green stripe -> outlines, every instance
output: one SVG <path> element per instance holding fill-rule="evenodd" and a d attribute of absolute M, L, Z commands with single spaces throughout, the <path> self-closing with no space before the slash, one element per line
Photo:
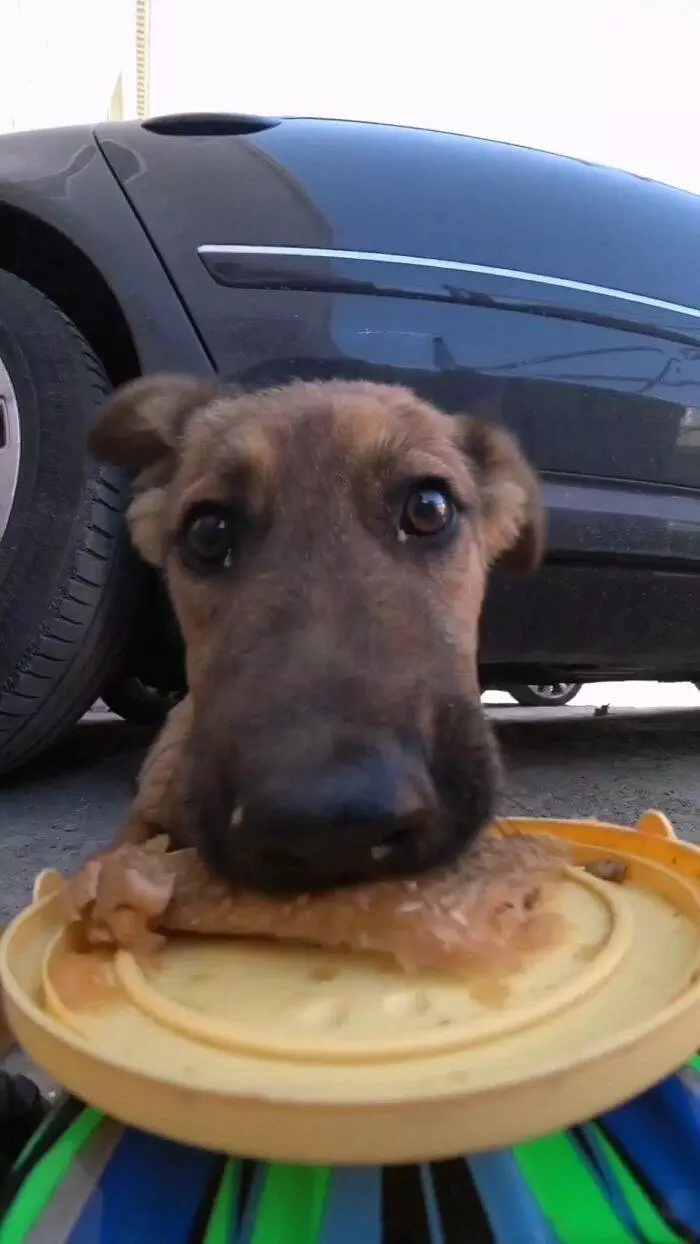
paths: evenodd
<path fill-rule="evenodd" d="M 600 1186 L 579 1155 L 570 1139 L 563 1133 L 515 1147 L 513 1152 L 523 1174 L 542 1209 L 564 1244 L 634 1244 L 633 1239 L 610 1206 Z"/>
<path fill-rule="evenodd" d="M 600 1130 L 596 1127 L 597 1138 L 620 1186 L 621 1191 L 644 1237 L 654 1241 L 654 1244 L 682 1244 L 681 1237 L 671 1230 L 618 1154 Z"/>
<path fill-rule="evenodd" d="M 21 1167 L 33 1152 L 53 1123 L 53 1112 L 49 1111 L 27 1142 L 14 1163 L 12 1169 L 15 1171 Z"/>
<path fill-rule="evenodd" d="M 268 1168 L 260 1198 L 251 1244 L 318 1244 L 330 1181 L 331 1168 L 275 1165 Z"/>
<path fill-rule="evenodd" d="M 62 1134 L 28 1175 L 0 1225 L 0 1244 L 23 1244 L 27 1236 L 42 1214 L 79 1153 L 104 1118 L 101 1112 L 91 1109 L 87 1109 L 78 1116 L 73 1124 Z"/>
<path fill-rule="evenodd" d="M 229 1160 L 226 1164 L 216 1196 L 211 1215 L 201 1244 L 229 1244 L 233 1238 L 239 1189 L 239 1180 L 240 1168 L 237 1162 Z"/>
<path fill-rule="evenodd" d="M 45 1138 L 52 1130 L 56 1130 L 57 1137 L 75 1120 L 85 1107 L 72 1098 L 68 1098 L 64 1096 L 52 1105 L 47 1111 L 42 1121 L 27 1142 L 24 1148 L 16 1159 L 12 1168 L 12 1172 L 19 1172 L 25 1164 L 43 1143 Z M 60 1119 L 61 1125 L 57 1126 Z"/>

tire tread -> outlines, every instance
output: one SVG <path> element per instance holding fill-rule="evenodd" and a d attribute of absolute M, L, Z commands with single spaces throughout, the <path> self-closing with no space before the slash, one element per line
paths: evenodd
<path fill-rule="evenodd" d="M 0 774 L 27 762 L 68 730 L 93 702 L 123 659 L 130 636 L 134 593 L 128 587 L 137 570 L 123 521 L 128 494 L 125 478 L 111 467 L 97 467 L 87 481 L 84 502 L 85 526 L 69 555 L 69 562 L 50 610 L 18 664 L 0 688 Z M 71 320 L 38 291 L 10 273 L 0 272 L 0 318 L 4 300 L 11 296 L 12 310 L 38 333 L 50 363 L 58 371 L 69 355 L 72 383 L 83 386 L 83 398 L 96 408 L 102 403 L 112 387 L 99 358 Z M 50 391 L 43 398 L 50 402 Z"/>

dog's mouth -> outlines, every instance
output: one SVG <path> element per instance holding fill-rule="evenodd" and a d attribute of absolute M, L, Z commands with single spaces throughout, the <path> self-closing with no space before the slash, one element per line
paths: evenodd
<path fill-rule="evenodd" d="M 466 833 L 446 812 L 437 812 L 373 826 L 371 835 L 366 824 L 344 825 L 340 834 L 337 826 L 320 826 L 306 822 L 296 824 L 285 837 L 259 832 L 259 827 L 246 825 L 246 806 L 238 804 L 231 815 L 229 833 L 225 835 L 207 835 L 201 842 L 200 851 L 212 871 L 231 886 L 271 896 L 294 897 L 304 894 L 316 895 L 335 890 L 362 887 L 383 881 L 422 876 L 451 865 L 463 854 L 468 843 L 477 837 L 481 824 Z"/>
<path fill-rule="evenodd" d="M 429 747 L 415 731 L 399 730 L 360 734 L 329 747 L 314 734 L 299 753 L 301 763 L 294 765 L 287 750 L 284 763 L 269 767 L 253 758 L 276 752 L 268 746 L 252 749 L 249 738 L 235 750 L 235 767 L 218 753 L 197 755 L 186 776 L 186 836 L 213 873 L 230 886 L 269 895 L 295 896 L 370 885 L 377 882 L 422 876 L 455 863 L 491 820 L 497 784 L 491 740 L 470 709 L 455 718 L 454 711 Z"/>

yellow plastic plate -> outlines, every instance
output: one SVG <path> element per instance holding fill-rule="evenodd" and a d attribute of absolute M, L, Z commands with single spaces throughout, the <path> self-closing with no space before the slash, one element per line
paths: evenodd
<path fill-rule="evenodd" d="M 664 816 L 648 812 L 635 830 L 588 821 L 501 821 L 504 832 L 539 832 L 564 837 L 573 844 L 574 862 L 554 901 L 568 932 L 514 976 L 450 976 L 424 972 L 409 976 L 380 958 L 223 939 L 176 938 L 146 967 L 124 952 L 76 955 L 64 933 L 56 873 L 38 877 L 34 902 L 8 929 L 0 944 L 0 972 L 10 1024 L 27 1051 L 46 1071 L 82 1099 L 127 1122 L 186 1143 L 277 1161 L 338 1163 L 419 1161 L 504 1146 L 577 1123 L 647 1088 L 680 1065 L 700 1044 L 700 849 L 677 840 Z M 623 885 L 596 880 L 581 866 L 600 858 L 623 860 L 629 872 Z"/>

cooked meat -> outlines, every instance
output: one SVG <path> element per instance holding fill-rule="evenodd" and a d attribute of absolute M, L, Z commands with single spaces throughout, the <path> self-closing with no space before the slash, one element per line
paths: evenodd
<path fill-rule="evenodd" d="M 624 861 L 615 859 L 600 859 L 592 862 L 585 866 L 585 871 L 598 879 L 621 885 L 626 879 L 628 874 L 628 866 Z"/>
<path fill-rule="evenodd" d="M 89 862 L 67 888 L 73 918 L 78 920 L 86 943 L 130 947 L 140 954 L 155 948 L 163 934 L 179 932 L 279 939 L 325 947 L 385 953 L 408 968 L 456 968 L 473 963 L 485 967 L 506 962 L 513 967 L 525 951 L 547 943 L 562 923 L 545 903 L 568 858 L 564 847 L 552 839 L 491 833 L 485 836 L 455 868 L 416 880 L 386 881 L 367 887 L 284 900 L 231 890 L 208 874 L 194 850 L 168 852 L 166 840 L 156 840 L 144 847 L 123 846 Z"/>

